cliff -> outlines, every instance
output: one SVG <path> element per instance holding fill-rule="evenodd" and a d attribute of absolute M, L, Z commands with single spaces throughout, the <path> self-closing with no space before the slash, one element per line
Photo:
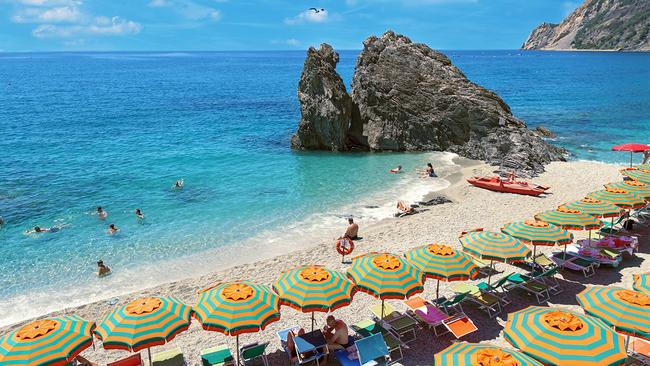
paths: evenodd
<path fill-rule="evenodd" d="M 611 50 L 634 51 L 650 51 L 650 0 L 587 0 L 559 24 L 544 23 L 535 29 L 524 43 L 521 49 L 536 50 Z"/>
<path fill-rule="evenodd" d="M 329 136 L 344 129 L 345 145 L 338 150 L 360 149 L 374 151 L 451 151 L 470 158 L 485 160 L 504 169 L 512 169 L 526 175 L 543 172 L 543 165 L 551 161 L 563 159 L 563 150 L 547 143 L 537 134 L 527 129 L 525 123 L 513 116 L 509 106 L 496 94 L 470 81 L 445 55 L 422 44 L 414 43 L 407 37 L 389 31 L 380 37 L 371 36 L 364 41 L 364 47 L 357 61 L 352 83 L 350 114 L 340 117 L 348 110 L 346 97 L 342 96 L 345 90 L 338 87 L 329 93 L 338 96 L 336 100 L 324 98 L 318 88 L 304 89 L 303 80 L 324 77 L 323 84 L 332 84 L 333 76 L 310 67 L 314 52 L 309 50 L 298 92 L 303 114 L 297 132 L 292 141 L 292 147 L 302 149 L 332 149 L 324 144 L 301 143 L 306 131 L 322 131 L 324 135 L 308 139 L 311 141 L 329 141 Z"/>

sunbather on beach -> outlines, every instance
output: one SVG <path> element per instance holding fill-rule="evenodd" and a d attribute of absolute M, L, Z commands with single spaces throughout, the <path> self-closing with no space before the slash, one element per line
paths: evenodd
<path fill-rule="evenodd" d="M 108 275 L 111 274 L 112 271 L 111 270 L 108 266 L 104 264 L 103 260 L 99 260 L 97 263 L 98 270 L 97 274 L 99 277 L 103 277 Z"/>
<path fill-rule="evenodd" d="M 141 210 L 142 209 L 136 208 L 135 213 L 136 216 L 138 220 L 143 220 L 145 217 Z"/>
<path fill-rule="evenodd" d="M 328 351 L 332 352 L 340 349 L 344 349 L 348 344 L 348 328 L 345 322 L 339 319 L 336 319 L 334 316 L 330 315 L 326 318 L 326 325 L 323 331 L 327 342 Z"/>
<path fill-rule="evenodd" d="M 413 213 L 415 210 L 404 202 L 404 201 L 399 200 L 397 203 L 397 207 L 400 212 L 401 213 L 406 214 Z"/>
<path fill-rule="evenodd" d="M 390 169 L 389 172 L 392 173 L 396 174 L 401 173 L 402 167 L 400 164 L 397 168 Z"/>
<path fill-rule="evenodd" d="M 358 232 L 359 228 L 358 224 L 354 223 L 354 222 L 353 218 L 349 218 L 348 221 L 349 225 L 347 228 L 345 233 L 342 238 L 346 238 L 352 240 L 357 240 L 358 238 Z"/>
<path fill-rule="evenodd" d="M 289 331 L 287 335 L 287 348 L 289 352 L 291 362 L 297 362 L 298 360 L 298 356 L 295 347 L 294 337 L 299 336 L 305 334 L 305 330 L 301 327 L 299 330 L 295 332 L 293 331 Z"/>
<path fill-rule="evenodd" d="M 108 214 L 107 212 L 103 210 L 101 206 L 98 206 L 96 210 L 97 212 L 98 219 L 103 220 L 104 220 L 107 218 Z"/>
<path fill-rule="evenodd" d="M 110 235 L 112 235 L 118 232 L 119 230 L 120 229 L 116 227 L 115 224 L 111 223 L 110 225 L 109 223 L 109 229 L 108 227 L 107 233 Z"/>

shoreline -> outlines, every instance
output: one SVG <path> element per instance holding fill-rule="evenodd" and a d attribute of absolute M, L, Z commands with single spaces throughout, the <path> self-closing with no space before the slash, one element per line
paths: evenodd
<path fill-rule="evenodd" d="M 449 197 L 453 202 L 429 207 L 417 214 L 400 218 L 387 218 L 362 227 L 359 234 L 365 238 L 358 242 L 353 256 L 374 251 L 387 251 L 400 254 L 412 247 L 434 242 L 443 242 L 458 248 L 457 234 L 461 231 L 478 227 L 495 230 L 510 221 L 527 219 L 537 212 L 555 207 L 561 203 L 579 199 L 589 192 L 601 188 L 604 183 L 621 179 L 616 165 L 579 161 L 550 163 L 545 173 L 534 179 L 536 183 L 551 185 L 553 194 L 543 198 L 502 194 L 479 189 L 464 183 L 465 178 L 472 175 L 490 174 L 495 168 L 484 163 L 461 158 L 454 163 L 461 165 L 460 170 L 446 177 L 450 186 L 433 194 Z M 196 292 L 215 282 L 237 280 L 248 280 L 263 284 L 272 284 L 282 271 L 301 265 L 322 264 L 333 269 L 344 271 L 350 266 L 342 263 L 331 241 L 324 239 L 311 246 L 263 260 L 220 269 L 208 274 L 168 283 L 121 296 L 115 305 L 104 300 L 55 312 L 49 315 L 74 314 L 98 323 L 109 309 L 126 303 L 140 296 L 175 296 L 192 306 L 196 300 Z M 619 283 L 628 288 L 633 273 L 650 270 L 650 256 L 643 242 L 636 260 L 625 259 L 620 268 L 599 270 L 596 276 L 586 279 L 571 273 L 562 273 L 561 281 L 569 288 L 565 293 L 553 298 L 550 305 L 575 306 L 575 289 L 580 290 L 585 282 L 602 284 Z M 193 321 L 188 331 L 179 334 L 170 344 L 153 348 L 153 353 L 180 346 L 189 365 L 199 365 L 200 350 L 226 343 L 234 350 L 234 339 L 218 333 L 203 331 L 197 321 Z M 467 305 L 466 311 L 480 329 L 464 340 L 472 342 L 486 341 L 501 346 L 508 346 L 499 333 L 508 313 L 533 304 L 534 300 L 519 294 L 513 296 L 516 304 L 507 307 L 497 319 L 490 320 L 480 312 Z M 276 339 L 275 332 L 296 324 L 306 326 L 309 315 L 282 306 L 280 321 L 272 324 L 264 331 L 243 336 L 242 342 L 271 341 L 268 351 L 272 365 L 287 363 Z M 448 346 L 452 339 L 447 337 L 436 338 L 422 330 L 418 343 L 403 351 L 405 358 L 400 365 L 431 364 L 433 354 Z M 365 294 L 357 294 L 350 306 L 335 311 L 334 315 L 352 324 L 369 316 L 368 306 L 378 303 L 376 299 Z M 103 364 L 122 358 L 129 353 L 122 351 L 104 351 L 98 341 L 96 351 L 88 350 L 83 353 L 84 357 Z M 435 290 L 435 281 L 428 281 L 423 296 L 431 299 Z M 517 267 L 498 263 L 497 270 L 522 271 Z M 441 295 L 450 295 L 451 284 L 441 283 Z M 0 329 L 1 334 L 22 325 L 24 321 Z M 325 313 L 316 313 L 317 323 L 321 324 Z M 391 302 L 398 310 L 403 307 L 400 301 L 395 300 Z M 542 247 L 538 252 L 550 252 L 554 248 Z"/>

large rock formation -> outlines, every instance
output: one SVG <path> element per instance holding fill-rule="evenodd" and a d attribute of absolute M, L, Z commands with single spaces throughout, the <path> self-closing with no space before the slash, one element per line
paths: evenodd
<path fill-rule="evenodd" d="M 330 45 L 322 44 L 319 50 L 309 48 L 303 70 L 298 87 L 298 98 L 301 104 L 301 111 L 302 117 L 297 131 L 292 138 L 292 147 L 299 149 L 312 149 L 337 151 L 346 149 L 347 145 L 346 141 L 350 123 L 351 107 L 351 99 L 347 92 L 343 81 L 334 68 L 339 60 L 339 56 Z"/>
<path fill-rule="evenodd" d="M 352 84 L 351 122 L 345 133 L 345 149 L 358 148 L 373 151 L 453 151 L 470 158 L 485 160 L 506 169 L 514 169 L 524 174 L 534 174 L 543 171 L 543 165 L 551 161 L 563 159 L 563 150 L 548 144 L 538 135 L 527 129 L 524 123 L 513 116 L 509 107 L 498 95 L 471 82 L 445 55 L 422 44 L 413 43 L 406 37 L 389 31 L 380 37 L 369 37 L 364 43 L 364 48 L 358 58 Z M 303 148 L 329 149 L 328 145 L 302 144 L 303 138 L 296 137 L 312 131 L 318 136 L 310 137 L 309 141 L 323 141 L 314 126 L 327 126 L 324 137 L 329 139 L 333 124 L 338 135 L 345 119 L 339 117 L 348 107 L 343 89 L 336 89 L 338 98 L 334 100 L 324 100 L 319 92 L 313 99 L 303 92 L 303 78 L 298 90 L 304 112 L 292 146 Z M 331 110 L 341 111 L 329 125 L 324 122 Z M 309 51 L 304 78 L 313 52 Z"/>
<path fill-rule="evenodd" d="M 602 50 L 625 50 L 646 51 L 650 50 L 650 0 L 587 0 L 559 24 L 544 23 L 535 29 L 522 46 L 523 49 L 559 50 L 591 49 Z"/>

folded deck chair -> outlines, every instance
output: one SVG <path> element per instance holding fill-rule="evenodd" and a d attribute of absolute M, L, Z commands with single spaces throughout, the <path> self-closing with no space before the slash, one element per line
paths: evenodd
<path fill-rule="evenodd" d="M 377 321 L 382 321 L 384 327 L 394 332 L 402 343 L 407 344 L 417 340 L 417 333 L 416 331 L 417 321 L 406 314 L 401 313 L 397 311 L 389 304 L 384 304 L 384 316 L 381 320 L 381 304 L 377 304 L 370 307 L 371 312 L 373 313 Z"/>
<path fill-rule="evenodd" d="M 388 331 L 375 321 L 367 319 L 354 324 L 350 328 L 360 337 L 367 337 L 376 334 L 380 334 L 382 335 L 390 353 L 392 362 L 396 362 L 402 359 L 403 355 L 399 339 L 393 333 Z"/>
<path fill-rule="evenodd" d="M 211 348 L 201 351 L 202 366 L 221 366 L 234 365 L 234 359 L 227 345 L 222 345 L 215 347 Z"/>
<path fill-rule="evenodd" d="M 481 291 L 490 293 L 494 296 L 498 298 L 501 303 L 502 307 L 510 304 L 513 302 L 509 298 L 507 289 L 503 288 L 508 281 L 506 276 L 489 285 L 485 282 L 481 282 L 476 285 Z"/>
<path fill-rule="evenodd" d="M 481 291 L 477 286 L 466 283 L 457 283 L 452 287 L 453 291 L 460 294 L 463 293 L 467 294 L 467 300 L 477 305 L 479 309 L 487 312 L 489 318 L 492 318 L 501 312 L 500 299 L 488 292 Z"/>
<path fill-rule="evenodd" d="M 257 359 L 261 359 L 263 364 L 267 366 L 269 365 L 268 360 L 266 354 L 266 349 L 270 342 L 265 342 L 263 343 L 254 343 L 250 344 L 240 347 L 240 358 L 243 362 L 244 366 L 250 365 L 253 361 Z"/>
<path fill-rule="evenodd" d="M 107 366 L 142 366 L 142 360 L 141 355 L 139 352 L 128 357 L 111 363 L 107 363 Z"/>
<path fill-rule="evenodd" d="M 184 366 L 185 364 L 184 356 L 179 348 L 175 348 L 163 352 L 157 353 L 152 356 L 152 366 Z"/>
<path fill-rule="evenodd" d="M 596 270 L 599 266 L 599 264 L 595 262 L 589 261 L 585 259 L 580 258 L 570 253 L 556 252 L 552 255 L 551 259 L 560 267 L 576 271 L 581 271 L 585 277 L 590 277 L 594 275 Z"/>
<path fill-rule="evenodd" d="M 516 288 L 524 290 L 526 292 L 535 296 L 539 304 L 541 304 L 548 301 L 550 298 L 549 286 L 542 282 L 531 277 L 523 275 L 518 273 L 514 273 L 506 277 L 508 282 L 505 286 L 507 288 Z"/>

